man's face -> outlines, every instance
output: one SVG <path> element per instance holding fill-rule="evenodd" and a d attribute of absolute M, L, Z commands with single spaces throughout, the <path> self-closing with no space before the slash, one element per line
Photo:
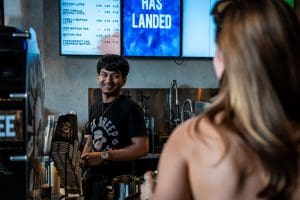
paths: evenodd
<path fill-rule="evenodd" d="M 120 91 L 122 87 L 125 83 L 126 82 L 126 78 L 123 77 L 121 72 L 119 71 L 108 71 L 104 69 L 101 69 L 100 73 L 97 75 L 97 79 L 100 87 L 102 89 L 102 93 L 109 96 L 119 95 Z"/>

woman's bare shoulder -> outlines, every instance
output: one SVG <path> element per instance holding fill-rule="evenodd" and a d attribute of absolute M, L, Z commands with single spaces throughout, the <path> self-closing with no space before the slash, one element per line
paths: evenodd
<path fill-rule="evenodd" d="M 213 130 L 212 126 L 208 120 L 201 117 L 195 117 L 186 121 L 177 127 L 171 134 L 163 148 L 158 167 L 159 174 L 158 177 L 156 195 L 160 199 L 165 199 L 163 195 L 167 194 L 172 196 L 172 199 L 187 199 L 188 194 L 192 194 L 191 187 L 190 185 L 193 178 L 186 175 L 192 172 L 193 176 L 200 177 L 202 173 L 200 165 L 204 165 L 208 161 L 204 157 L 210 158 L 213 156 L 206 155 L 205 151 L 211 154 L 206 145 L 211 146 L 209 148 L 214 149 L 211 145 L 209 140 L 213 140 L 209 134 L 203 132 Z M 192 169 L 192 165 L 197 167 Z M 167 191 L 172 190 L 171 194 Z M 179 189 L 173 190 L 174 187 Z"/>
<path fill-rule="evenodd" d="M 186 121 L 179 126 L 174 130 L 170 136 L 166 145 L 167 149 L 179 150 L 177 156 L 181 156 L 186 157 L 195 156 L 196 151 L 198 155 L 202 150 L 202 157 L 208 155 L 205 153 L 216 153 L 220 154 L 220 152 L 224 151 L 225 145 L 222 136 L 222 132 L 220 128 L 213 122 L 209 118 L 201 116 L 197 116 Z"/>

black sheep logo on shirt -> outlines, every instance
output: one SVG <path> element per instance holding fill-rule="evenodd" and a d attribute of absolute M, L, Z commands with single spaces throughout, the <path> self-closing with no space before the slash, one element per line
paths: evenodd
<path fill-rule="evenodd" d="M 93 119 L 90 124 L 90 131 L 93 135 L 93 140 L 92 145 L 93 143 L 93 149 L 96 151 L 108 150 L 116 147 L 119 143 L 119 136 L 120 136 L 119 132 L 113 122 L 108 119 L 109 118 L 103 117 L 101 115 L 101 117 Z"/>
<path fill-rule="evenodd" d="M 104 130 L 100 129 L 96 130 L 94 133 L 93 146 L 96 151 L 100 151 L 102 149 L 103 143 L 104 145 L 107 141 L 106 137 L 104 137 Z"/>

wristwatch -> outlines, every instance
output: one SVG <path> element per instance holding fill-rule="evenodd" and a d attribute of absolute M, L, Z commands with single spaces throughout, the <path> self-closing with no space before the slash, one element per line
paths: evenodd
<path fill-rule="evenodd" d="M 108 160 L 109 157 L 109 153 L 106 151 L 102 151 L 100 157 L 104 160 Z"/>

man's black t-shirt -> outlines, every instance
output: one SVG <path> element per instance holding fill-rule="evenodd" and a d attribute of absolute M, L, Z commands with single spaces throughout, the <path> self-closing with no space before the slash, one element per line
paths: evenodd
<path fill-rule="evenodd" d="M 92 135 L 93 142 L 93 151 L 102 151 L 112 149 L 116 149 L 123 148 L 131 144 L 131 137 L 147 136 L 147 131 L 144 120 L 143 116 L 143 112 L 140 106 L 128 97 L 122 95 L 117 99 L 110 103 L 96 102 L 91 108 L 89 116 L 89 123 L 85 132 Z M 131 163 L 133 162 L 109 162 L 97 167 L 91 168 L 92 174 L 102 174 L 106 175 L 115 176 L 127 173 L 127 174 L 132 172 Z"/>

